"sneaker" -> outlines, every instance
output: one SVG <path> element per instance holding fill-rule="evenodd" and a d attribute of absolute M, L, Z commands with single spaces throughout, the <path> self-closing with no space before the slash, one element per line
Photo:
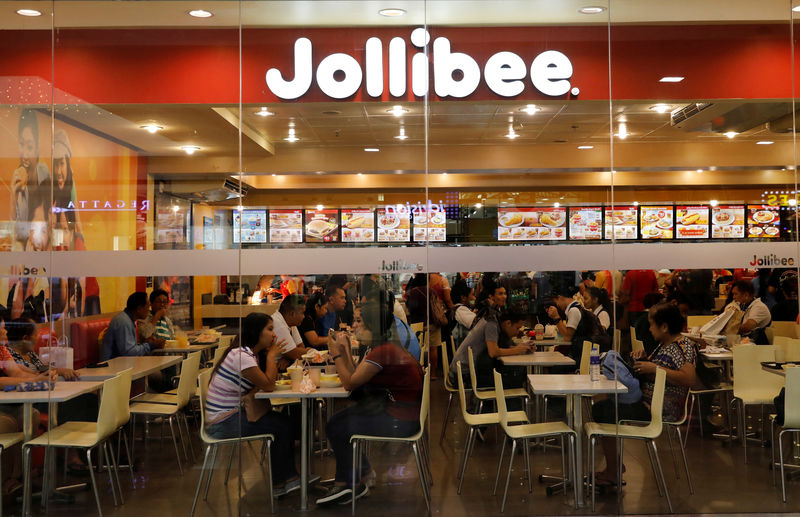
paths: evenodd
<path fill-rule="evenodd" d="M 355 490 L 356 494 L 355 496 L 356 500 L 367 495 L 369 492 L 369 487 L 365 484 L 360 484 Z M 342 505 L 346 504 L 350 504 L 352 501 L 352 497 L 350 497 L 345 500 L 338 500 L 338 504 Z"/>
<path fill-rule="evenodd" d="M 376 484 L 377 476 L 376 472 L 372 468 L 367 475 L 362 478 L 363 482 L 367 488 L 374 488 Z"/>
<path fill-rule="evenodd" d="M 316 500 L 316 504 L 319 505 L 330 503 L 336 501 L 343 500 L 350 501 L 350 497 L 352 493 L 352 488 L 342 485 L 335 485 L 326 490 L 321 497 Z"/>
<path fill-rule="evenodd" d="M 288 494 L 295 491 L 299 489 L 301 485 L 299 477 L 286 482 L 282 487 L 277 488 L 273 488 L 273 497 L 278 498 Z"/>

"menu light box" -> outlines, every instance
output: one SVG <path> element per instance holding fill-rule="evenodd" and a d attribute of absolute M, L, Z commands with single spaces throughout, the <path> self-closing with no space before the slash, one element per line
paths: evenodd
<path fill-rule="evenodd" d="M 638 211 L 636 206 L 616 206 L 605 209 L 604 234 L 604 238 L 608 240 L 612 240 L 612 230 L 615 240 L 634 240 L 638 238 Z"/>
<path fill-rule="evenodd" d="M 745 205 L 719 205 L 711 208 L 711 235 L 713 239 L 745 238 Z"/>
<path fill-rule="evenodd" d="M 426 241 L 437 242 L 442 242 L 446 241 L 446 216 L 445 212 L 439 211 L 428 211 L 423 209 L 414 212 L 413 219 L 413 238 L 414 242 L 422 242 Z"/>
<path fill-rule="evenodd" d="M 374 242 L 375 236 L 375 212 L 371 209 L 341 209 L 341 242 Z"/>
<path fill-rule="evenodd" d="M 338 241 L 339 233 L 339 214 L 338 209 L 325 209 L 321 210 L 305 210 L 305 238 L 306 242 L 334 242 Z"/>
<path fill-rule="evenodd" d="M 749 238 L 759 238 L 776 239 L 780 237 L 780 220 L 779 207 L 768 205 L 747 205 L 747 234 Z"/>
<path fill-rule="evenodd" d="M 287 210 L 269 210 L 269 221 L 270 227 L 269 232 L 270 238 L 270 242 L 277 243 L 301 243 L 303 235 L 303 211 L 299 209 L 291 209 Z"/>
<path fill-rule="evenodd" d="M 675 219 L 676 225 L 676 233 L 678 239 L 707 239 L 709 236 L 709 207 L 700 205 L 698 206 L 687 206 L 681 205 L 676 207 Z"/>
<path fill-rule="evenodd" d="M 674 208 L 671 206 L 651 206 L 647 207 L 640 207 L 641 239 L 655 240 L 672 239 L 674 234 Z"/>
<path fill-rule="evenodd" d="M 379 208 L 377 215 L 377 234 L 379 242 L 409 242 L 411 238 L 410 229 L 410 215 L 408 211 L 388 210 L 385 208 Z"/>
<path fill-rule="evenodd" d="M 602 239 L 602 207 L 569 207 L 569 240 L 598 240 Z"/>
<path fill-rule="evenodd" d="M 550 208 L 498 208 L 498 241 L 537 241 L 566 240 L 566 207 L 552 207 Z"/>
<path fill-rule="evenodd" d="M 267 243 L 267 238 L 266 222 L 267 220 L 267 211 L 264 209 L 248 209 L 240 211 L 235 210 L 233 214 L 233 243 Z"/>

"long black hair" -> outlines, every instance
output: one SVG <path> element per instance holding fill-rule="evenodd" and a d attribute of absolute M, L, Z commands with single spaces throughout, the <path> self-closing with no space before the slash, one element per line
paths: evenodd
<path fill-rule="evenodd" d="M 224 352 L 218 363 L 213 368 L 210 378 L 214 376 L 231 350 L 244 346 L 251 348 L 257 344 L 263 330 L 272 320 L 271 316 L 261 313 L 255 312 L 247 315 L 242 321 L 242 330 L 241 335 L 236 337 Z"/>

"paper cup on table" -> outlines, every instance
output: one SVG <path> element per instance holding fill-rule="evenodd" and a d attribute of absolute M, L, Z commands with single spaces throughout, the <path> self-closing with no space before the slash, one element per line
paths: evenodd
<path fill-rule="evenodd" d="M 178 341 L 173 339 L 174 340 L 166 340 L 165 346 L 168 348 L 177 348 L 178 346 Z"/>
<path fill-rule="evenodd" d="M 291 389 L 294 391 L 298 391 L 303 377 L 303 369 L 299 367 L 290 367 L 286 369 L 290 376 L 291 384 Z"/>
<path fill-rule="evenodd" d="M 310 368 L 309 370 L 309 374 L 312 382 L 313 382 L 316 387 L 320 387 L 321 372 L 321 368 Z"/>

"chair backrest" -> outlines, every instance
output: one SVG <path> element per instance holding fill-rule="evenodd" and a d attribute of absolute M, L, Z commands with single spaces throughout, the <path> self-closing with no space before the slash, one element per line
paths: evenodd
<path fill-rule="evenodd" d="M 132 374 L 133 368 L 128 368 L 115 376 L 120 378 L 121 388 L 117 391 L 118 399 L 116 404 L 117 408 L 117 419 L 116 424 L 118 428 L 128 423 L 130 419 L 130 388 L 132 381 Z M 126 384 L 128 386 L 127 391 L 125 388 Z"/>
<path fill-rule="evenodd" d="M 420 430 L 424 430 L 429 411 L 430 403 L 430 368 L 428 368 L 424 374 L 422 398 L 420 408 Z"/>
<path fill-rule="evenodd" d="M 474 358 L 472 350 L 469 346 L 467 350 L 468 354 L 468 359 L 469 369 L 472 391 L 477 395 L 478 390 L 477 383 L 477 376 Z"/>
<path fill-rule="evenodd" d="M 212 370 L 208 370 L 204 371 L 198 375 L 198 379 L 200 403 L 200 410 L 201 420 L 200 431 L 201 437 L 204 442 L 210 441 L 205 429 L 205 405 L 211 377 Z"/>
<path fill-rule="evenodd" d="M 498 415 L 500 424 L 505 431 L 508 427 L 508 413 L 505 396 L 503 383 L 501 374 L 497 370 L 493 370 L 496 399 Z"/>
<path fill-rule="evenodd" d="M 130 392 L 130 377 L 115 376 L 103 382 L 103 390 L 98 413 L 97 426 L 97 439 L 101 440 L 110 436 L 118 429 L 119 414 L 118 403 L 122 396 L 119 391 L 124 391 L 126 397 Z"/>
<path fill-rule="evenodd" d="M 196 391 L 197 381 L 201 356 L 199 352 L 189 354 L 187 358 L 182 361 L 181 365 L 181 369 L 177 391 L 177 404 L 179 408 L 184 407 L 189 401 L 191 397 Z"/>
<path fill-rule="evenodd" d="M 800 337 L 800 327 L 797 323 L 790 321 L 773 321 L 768 328 L 772 330 L 774 336 L 783 336 L 795 339 Z"/>
<path fill-rule="evenodd" d="M 661 434 L 663 422 L 663 405 L 665 388 L 666 372 L 663 368 L 657 368 L 655 379 L 654 388 L 651 403 L 651 419 L 649 424 L 642 429 L 642 435 L 653 438 L 657 437 Z"/>
<path fill-rule="evenodd" d="M 796 339 L 788 338 L 783 347 L 784 351 L 784 355 L 785 361 L 800 361 L 800 339 Z"/>
<path fill-rule="evenodd" d="M 784 428 L 800 429 L 800 367 L 792 367 L 786 369 L 784 409 L 785 411 L 784 424 Z"/>
<path fill-rule="evenodd" d="M 637 339 L 636 331 L 634 326 L 631 326 L 630 329 L 630 336 L 632 341 L 638 340 Z"/>
<path fill-rule="evenodd" d="M 613 349 L 618 352 L 619 352 L 621 345 L 621 329 L 617 328 L 614 329 L 614 334 Z"/>
<path fill-rule="evenodd" d="M 441 360 L 443 369 L 445 387 L 449 392 L 455 389 L 450 383 L 449 376 L 450 375 L 449 362 L 448 347 L 445 342 L 440 348 Z M 454 345 L 453 344 L 453 339 L 450 335 L 449 342 L 450 346 Z"/>
<path fill-rule="evenodd" d="M 710 315 L 691 315 L 687 317 L 687 326 L 690 328 L 701 327 L 713 319 L 716 316 Z"/>
<path fill-rule="evenodd" d="M 774 329 L 770 327 L 765 327 L 764 330 L 768 343 L 768 344 L 773 345 L 774 343 L 775 334 L 774 333 Z"/>
<path fill-rule="evenodd" d="M 580 364 L 579 371 L 580 375 L 590 375 L 590 359 L 592 344 L 590 341 L 583 341 L 583 347 Z"/>
<path fill-rule="evenodd" d="M 466 400 L 466 396 L 464 383 L 462 373 L 462 368 L 461 361 L 457 361 L 456 366 L 457 381 L 459 397 L 460 404 L 462 412 L 462 416 L 466 417 L 470 413 L 467 411 Z"/>
<path fill-rule="evenodd" d="M 212 367 L 214 367 L 221 361 L 224 354 L 226 350 L 230 343 L 228 343 L 228 346 L 223 346 L 221 343 L 215 350 L 214 355 L 212 361 Z"/>
<path fill-rule="evenodd" d="M 632 335 L 631 343 L 632 349 L 632 351 L 645 351 L 643 341 L 633 338 L 633 333 Z M 633 329 L 631 329 L 632 331 L 633 332 Z"/>
<path fill-rule="evenodd" d="M 781 377 L 772 373 L 766 372 L 762 369 L 761 362 L 775 361 L 775 346 L 765 345 L 740 345 L 733 347 L 734 389 L 734 396 L 740 398 L 748 393 L 756 392 L 768 395 L 774 391 L 773 397 L 778 394 L 783 384 Z"/>

